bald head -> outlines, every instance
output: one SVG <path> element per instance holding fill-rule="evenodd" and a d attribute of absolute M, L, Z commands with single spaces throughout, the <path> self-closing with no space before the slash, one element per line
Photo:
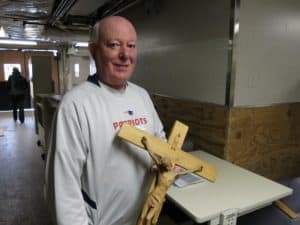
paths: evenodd
<path fill-rule="evenodd" d="M 95 43 L 99 42 L 107 32 L 117 26 L 119 27 L 123 27 L 124 29 L 120 32 L 124 32 L 124 30 L 126 30 L 125 33 L 130 32 L 136 35 L 136 31 L 133 25 L 130 21 L 123 17 L 119 16 L 109 16 L 102 19 L 95 24 L 92 31 L 91 36 L 90 42 Z"/>
<path fill-rule="evenodd" d="M 119 16 L 111 16 L 103 19 L 96 23 L 94 27 L 92 37 L 89 46 L 91 54 L 94 58 L 97 70 L 97 76 L 100 81 L 116 89 L 124 89 L 127 81 L 131 76 L 135 67 L 137 55 L 136 43 L 137 37 L 135 29 L 131 22 L 124 18 Z"/>

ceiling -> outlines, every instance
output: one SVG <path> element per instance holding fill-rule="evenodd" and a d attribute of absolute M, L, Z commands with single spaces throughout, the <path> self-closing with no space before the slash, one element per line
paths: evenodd
<path fill-rule="evenodd" d="M 7 36 L 2 38 L 25 40 L 34 40 L 39 42 L 39 45 L 45 45 L 70 42 L 74 41 L 88 41 L 89 31 L 95 21 L 106 16 L 115 14 L 126 9 L 131 6 L 139 2 L 139 0 L 0 0 L 0 26 L 2 26 Z"/>

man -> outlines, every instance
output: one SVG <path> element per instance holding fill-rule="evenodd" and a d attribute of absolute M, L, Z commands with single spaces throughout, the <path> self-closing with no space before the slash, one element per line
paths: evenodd
<path fill-rule="evenodd" d="M 150 180 L 149 170 L 152 165 L 152 160 L 147 152 L 124 142 L 116 137 L 118 131 L 123 123 L 129 123 L 157 136 L 164 138 L 163 128 L 149 96 L 145 90 L 128 81 L 134 71 L 137 55 L 137 38 L 135 28 L 127 19 L 117 16 L 111 16 L 103 19 L 94 26 L 94 30 L 89 47 L 96 64 L 97 72 L 85 82 L 75 87 L 65 95 L 57 112 L 47 158 L 46 175 L 46 194 L 58 225 L 135 225 L 136 223 L 147 193 Z"/>
<path fill-rule="evenodd" d="M 28 87 L 28 83 L 26 79 L 22 76 L 18 69 L 19 68 L 14 67 L 13 70 L 12 75 L 9 76 L 8 83 L 8 87 L 9 93 L 11 97 L 13 112 L 13 118 L 15 122 L 17 121 L 18 117 L 18 108 L 19 110 L 19 121 L 23 124 L 25 119 L 24 114 L 24 103 L 26 94 Z"/>

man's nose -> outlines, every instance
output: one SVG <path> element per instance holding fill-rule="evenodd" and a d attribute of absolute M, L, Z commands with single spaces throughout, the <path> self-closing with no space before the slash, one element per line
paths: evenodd
<path fill-rule="evenodd" d="M 129 58 L 129 53 L 124 47 L 124 50 L 123 48 L 119 54 L 119 57 L 120 59 L 125 61 L 126 60 Z"/>

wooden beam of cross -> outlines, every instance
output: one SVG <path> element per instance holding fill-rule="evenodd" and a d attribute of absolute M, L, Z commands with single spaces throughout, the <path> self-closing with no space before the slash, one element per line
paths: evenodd
<path fill-rule="evenodd" d="M 174 161 L 176 165 L 188 170 L 195 168 L 203 168 L 195 173 L 200 176 L 212 182 L 215 182 L 217 175 L 217 168 L 214 166 L 182 150 L 181 149 L 183 143 L 188 130 L 188 126 L 178 121 L 176 121 L 173 127 L 170 135 L 167 142 L 164 141 L 144 131 L 132 126 L 128 124 L 123 124 L 122 128 L 119 131 L 118 136 L 127 141 L 145 150 L 144 144 L 142 142 L 142 138 L 146 137 L 149 142 L 153 146 L 155 146 L 154 153 L 161 157 L 169 157 Z"/>

